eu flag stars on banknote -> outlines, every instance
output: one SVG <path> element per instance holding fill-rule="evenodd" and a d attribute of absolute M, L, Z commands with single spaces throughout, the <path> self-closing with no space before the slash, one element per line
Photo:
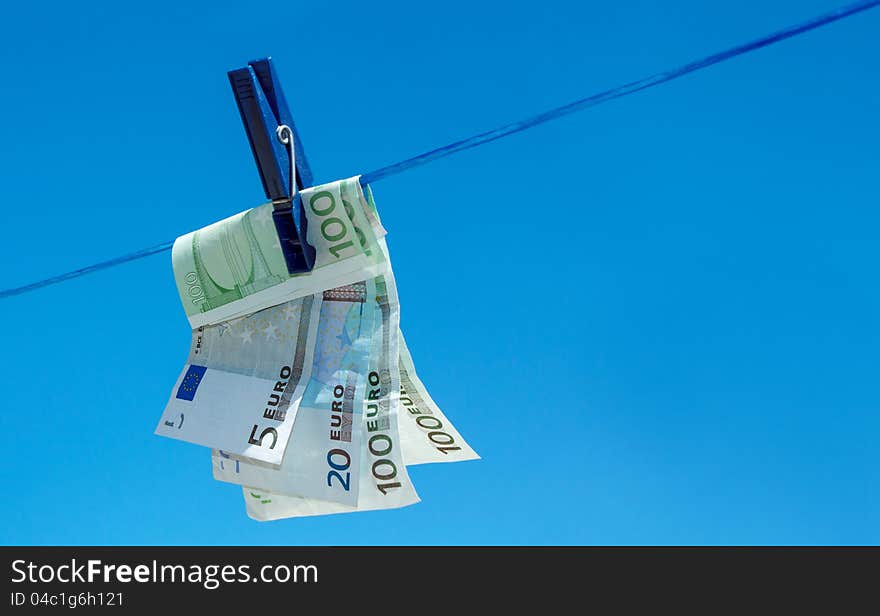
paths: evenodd
<path fill-rule="evenodd" d="M 311 272 L 289 275 L 271 214 L 272 204 L 261 205 L 176 239 L 172 252 L 173 272 L 183 307 L 193 329 L 189 354 L 156 429 L 157 434 L 211 448 L 214 479 L 241 486 L 248 516 L 260 520 L 401 507 L 420 501 L 407 472 L 407 465 L 471 460 L 479 458 L 432 399 L 418 375 L 400 330 L 398 294 L 383 229 L 370 190 L 363 190 L 357 177 L 303 190 L 301 194 L 308 223 L 308 241 L 316 250 L 315 265 Z"/>

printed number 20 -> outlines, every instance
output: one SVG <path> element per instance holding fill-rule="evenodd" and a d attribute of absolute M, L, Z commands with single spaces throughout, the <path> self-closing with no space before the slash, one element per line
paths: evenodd
<path fill-rule="evenodd" d="M 327 482 L 329 487 L 333 487 L 332 482 L 333 477 L 337 478 L 345 491 L 350 491 L 350 472 L 345 472 L 343 477 L 340 471 L 344 471 L 350 467 L 350 455 L 345 451 L 341 449 L 333 449 L 328 452 L 327 457 L 328 464 L 333 470 L 329 471 L 327 475 Z M 334 461 L 334 455 L 343 457 L 344 461 L 341 465 Z"/>

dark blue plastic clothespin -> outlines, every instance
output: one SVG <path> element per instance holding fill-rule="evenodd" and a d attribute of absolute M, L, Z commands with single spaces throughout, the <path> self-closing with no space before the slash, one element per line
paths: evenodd
<path fill-rule="evenodd" d="M 307 223 L 299 193 L 299 189 L 311 187 L 313 179 L 301 142 L 270 57 L 250 62 L 245 67 L 227 72 L 229 79 L 261 178 L 265 193 L 274 205 L 273 218 L 289 273 L 309 272 L 314 265 L 315 249 L 306 242 Z M 289 126 L 293 136 L 296 187 L 290 186 L 290 159 L 287 148 L 279 139 L 276 132 L 281 125 Z"/>

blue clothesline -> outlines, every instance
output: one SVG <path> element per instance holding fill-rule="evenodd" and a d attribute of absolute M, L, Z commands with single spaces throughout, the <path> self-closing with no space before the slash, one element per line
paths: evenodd
<path fill-rule="evenodd" d="M 880 5 L 880 0 L 863 0 L 836 9 L 796 25 L 791 26 L 754 40 L 708 56 L 673 69 L 655 74 L 578 100 L 531 117 L 469 137 L 361 175 L 361 184 L 368 184 L 428 163 L 443 157 L 475 147 L 579 111 L 665 83 L 702 69 L 815 29 Z M 173 240 L 102 262 L 28 284 L 0 291 L 0 299 L 11 297 L 165 251 L 170 250 L 173 244 Z"/>

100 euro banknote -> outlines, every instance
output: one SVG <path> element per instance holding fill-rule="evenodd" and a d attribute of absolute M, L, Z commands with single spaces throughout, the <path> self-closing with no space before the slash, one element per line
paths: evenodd
<path fill-rule="evenodd" d="M 400 396 L 399 431 L 406 464 L 410 465 L 437 462 L 453 462 L 480 459 L 478 455 L 463 438 L 433 400 L 418 376 L 411 355 L 400 330 L 398 330 L 399 343 L 399 368 L 401 388 Z M 366 211 L 371 220 L 381 229 L 372 192 L 368 190 Z M 380 249 L 390 264 L 391 259 L 384 233 L 378 240 Z M 392 273 L 389 277 L 396 292 L 396 284 Z"/>
<path fill-rule="evenodd" d="M 464 439 L 434 401 L 417 374 L 411 355 L 401 332 L 399 336 L 399 365 L 401 384 L 399 422 L 400 438 L 406 464 L 410 465 L 439 462 L 453 462 L 479 459 L 479 456 Z"/>
<path fill-rule="evenodd" d="M 272 217 L 273 205 L 269 202 L 178 238 L 172 248 L 172 261 L 176 286 L 192 328 L 229 320 L 279 303 L 359 281 L 383 273 L 387 267 L 381 251 L 376 250 L 378 240 L 384 233 L 360 186 L 360 180 L 356 177 L 302 190 L 301 197 L 307 223 L 307 241 L 316 250 L 314 268 L 309 272 L 294 275 L 288 272 Z"/>

